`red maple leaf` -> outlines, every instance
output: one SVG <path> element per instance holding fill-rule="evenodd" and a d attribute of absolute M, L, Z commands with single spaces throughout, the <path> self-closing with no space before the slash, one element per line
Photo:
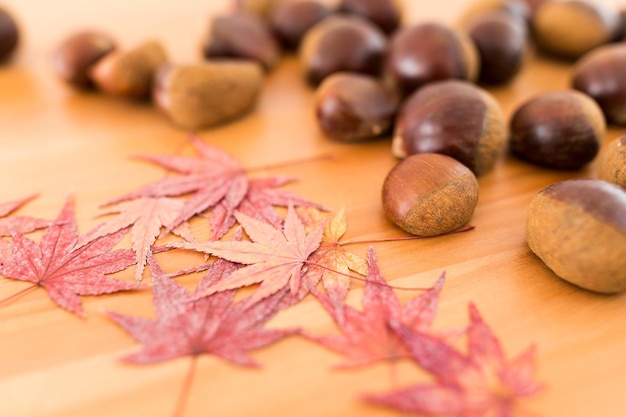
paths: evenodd
<path fill-rule="evenodd" d="M 247 192 L 238 205 L 234 207 L 223 202 L 216 206 L 212 212 L 210 218 L 212 231 L 211 240 L 218 240 L 237 222 L 233 212 L 237 211 L 255 219 L 264 221 L 276 227 L 281 227 L 283 219 L 276 212 L 273 207 L 287 207 L 291 205 L 295 207 L 309 207 L 323 210 L 327 208 L 303 198 L 292 192 L 278 188 L 294 181 L 294 178 L 286 177 L 269 177 L 271 178 L 249 179 Z"/>
<path fill-rule="evenodd" d="M 468 341 L 468 353 L 463 353 L 432 334 L 412 330 L 402 325 L 397 325 L 397 333 L 413 359 L 424 369 L 435 377 L 435 383 L 419 385 L 384 394 L 370 395 L 366 397 L 367 401 L 412 413 L 467 417 L 511 417 L 520 399 L 533 395 L 541 389 L 541 385 L 533 381 L 534 369 L 534 350 L 532 346 L 512 361 L 507 360 L 498 340 L 483 320 L 474 305 L 469 305 L 470 323 L 467 333 Z"/>
<path fill-rule="evenodd" d="M 263 328 L 264 324 L 282 309 L 291 305 L 286 290 L 280 291 L 255 304 L 251 304 L 245 299 L 233 303 L 235 291 L 225 291 L 201 298 L 196 296 L 237 270 L 237 266 L 227 261 L 217 260 L 210 265 L 206 274 L 192 295 L 164 274 L 153 259 L 149 257 L 149 265 L 152 273 L 154 285 L 154 303 L 157 316 L 156 320 L 138 317 L 133 317 L 111 312 L 106 313 L 128 332 L 132 337 L 143 345 L 143 350 L 122 358 L 128 363 L 147 364 L 191 355 L 192 361 L 180 397 L 175 415 L 181 415 L 185 400 L 194 371 L 197 357 L 202 354 L 211 354 L 243 366 L 255 366 L 259 365 L 248 355 L 250 351 L 271 345 L 285 337 L 294 334 L 297 330 L 280 330 Z"/>
<path fill-rule="evenodd" d="M 12 232 L 11 257 L 0 263 L 0 274 L 13 279 L 35 283 L 16 295 L 41 287 L 47 291 L 51 299 L 63 308 L 79 315 L 84 316 L 79 295 L 96 295 L 140 288 L 139 286 L 112 278 L 105 275 L 123 270 L 134 263 L 134 254 L 130 249 L 111 250 L 121 239 L 125 231 L 99 238 L 81 247 L 76 247 L 78 240 L 77 226 L 75 221 L 72 199 L 69 198 L 54 223 L 46 229 L 39 244 L 27 238 L 19 232 Z"/>
<path fill-rule="evenodd" d="M 260 283 L 259 287 L 250 299 L 253 304 L 281 290 L 286 287 L 290 288 L 292 296 L 302 296 L 308 292 L 308 286 L 301 285 L 309 266 L 309 258 L 314 251 L 319 248 L 324 228 L 322 223 L 308 234 L 294 209 L 290 205 L 282 230 L 262 221 L 257 220 L 241 213 L 235 213 L 235 217 L 252 241 L 218 241 L 198 243 L 173 243 L 170 247 L 189 249 L 217 256 L 223 259 L 247 265 L 231 274 L 223 280 L 205 289 L 196 295 L 199 297 Z M 309 285 L 314 286 L 316 282 Z"/>
<path fill-rule="evenodd" d="M 0 236 L 10 236 L 11 232 L 28 233 L 43 228 L 47 227 L 52 223 L 49 221 L 26 216 L 14 216 L 6 217 L 36 197 L 36 194 L 25 198 L 0 204 Z"/>
<path fill-rule="evenodd" d="M 180 175 L 171 176 L 147 185 L 112 202 L 109 204 L 145 197 L 158 197 L 191 195 L 176 218 L 166 225 L 166 229 L 171 230 L 192 217 L 213 208 L 220 208 L 211 218 L 213 234 L 212 239 L 219 239 L 234 223 L 233 214 L 235 210 L 247 212 L 259 212 L 261 217 L 274 219 L 278 216 L 267 213 L 271 206 L 304 205 L 315 207 L 319 206 L 293 194 L 272 189 L 291 181 L 291 179 L 271 178 L 251 183 L 245 171 L 233 157 L 218 148 L 204 144 L 200 138 L 192 134 L 190 141 L 201 157 L 161 156 L 140 156 L 140 158 L 161 166 Z M 245 202 L 246 207 L 241 209 L 238 207 Z"/>
<path fill-rule="evenodd" d="M 368 257 L 369 269 L 362 302 L 363 306 L 362 312 L 347 305 L 342 312 L 338 311 L 334 302 L 316 289 L 311 290 L 325 309 L 333 317 L 342 334 L 319 336 L 307 336 L 311 339 L 345 356 L 347 360 L 341 367 L 350 367 L 365 366 L 377 361 L 394 360 L 407 357 L 408 353 L 391 326 L 395 323 L 400 323 L 410 329 L 417 331 L 426 331 L 431 325 L 436 315 L 439 294 L 445 280 L 445 274 L 442 274 L 433 287 L 411 300 L 406 305 L 402 306 L 395 292 L 388 284 L 380 272 L 373 248 L 369 248 Z"/>
<path fill-rule="evenodd" d="M 111 234 L 130 227 L 132 246 L 136 256 L 135 282 L 141 281 L 148 256 L 152 255 L 152 247 L 160 233 L 162 227 L 171 224 L 177 217 L 184 207 L 184 201 L 168 198 L 140 198 L 134 200 L 122 202 L 109 207 L 101 215 L 113 214 L 117 213 L 117 216 L 101 224 L 86 234 L 82 236 L 78 245 L 79 247 L 97 238 Z M 187 223 L 184 222 L 176 228 L 172 232 L 188 240 L 195 240 Z"/>

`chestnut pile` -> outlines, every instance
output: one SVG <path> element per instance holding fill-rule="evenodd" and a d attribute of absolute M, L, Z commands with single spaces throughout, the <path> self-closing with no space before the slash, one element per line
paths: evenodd
<path fill-rule="evenodd" d="M 235 0 L 233 12 L 214 18 L 201 48 L 206 61 L 191 66 L 170 63 L 167 54 L 157 42 L 149 41 L 132 49 L 120 50 L 108 35 L 94 32 L 75 34 L 63 42 L 56 51 L 53 67 L 60 77 L 78 89 L 96 88 L 108 94 L 133 99 L 151 98 L 173 123 L 185 129 L 201 129 L 236 118 L 254 106 L 265 74 L 275 68 L 283 51 L 295 51 L 301 63 L 303 79 L 315 89 L 314 108 L 321 131 L 332 140 L 353 143 L 392 135 L 392 153 L 402 159 L 386 178 L 382 195 L 384 211 L 391 221 L 409 233 L 432 236 L 455 230 L 469 223 L 479 198 L 477 177 L 490 171 L 507 149 L 517 158 L 549 169 L 578 170 L 597 158 L 605 138 L 606 122 L 626 126 L 626 42 L 626 26 L 618 9 L 588 0 L 478 0 L 463 13 L 454 27 L 435 22 L 403 23 L 402 7 L 394 0 L 340 0 L 334 9 L 317 0 Z M 535 197 L 528 212 L 526 231 L 529 246 L 558 276 L 582 287 L 603 293 L 626 290 L 626 190 L 626 135 L 607 146 L 598 164 L 599 179 L 571 180 L 548 187 Z M 573 61 L 572 90 L 545 92 L 519 105 L 508 122 L 495 98 L 482 87 L 509 83 L 519 74 L 533 49 L 555 58 Z M 0 9 L 0 59 L 7 43 L 5 18 Z"/>

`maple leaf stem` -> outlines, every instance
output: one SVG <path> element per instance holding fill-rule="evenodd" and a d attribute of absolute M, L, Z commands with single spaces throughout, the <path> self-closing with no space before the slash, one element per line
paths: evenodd
<path fill-rule="evenodd" d="M 192 384 L 197 366 L 198 355 L 192 355 L 190 363 L 179 395 L 177 401 L 172 417 L 182 417 L 184 414 Z"/>
<path fill-rule="evenodd" d="M 341 242 L 337 242 L 339 246 L 345 246 L 355 244 L 383 243 L 388 242 L 404 241 L 422 239 L 430 238 L 452 234 L 461 233 L 473 230 L 476 227 L 471 225 L 466 227 L 449 232 L 445 233 L 435 236 L 409 236 L 393 238 L 372 239 L 366 240 L 349 240 Z"/>
<path fill-rule="evenodd" d="M 370 280 L 349 274 L 344 273 L 314 262 L 308 261 L 304 261 L 305 264 L 317 267 L 355 280 L 375 285 L 386 286 L 392 289 L 396 290 L 419 291 L 426 291 L 430 288 L 416 287 L 404 287 L 394 286 L 387 283 L 382 283 Z"/>
<path fill-rule="evenodd" d="M 0 301 L 0 306 L 4 304 L 6 304 L 19 297 L 39 287 L 39 285 L 38 284 L 34 284 L 13 294 L 8 297 L 1 300 Z"/>
<path fill-rule="evenodd" d="M 247 173 L 253 172 L 271 170 L 278 169 L 295 165 L 306 163 L 315 162 L 323 160 L 334 160 L 338 158 L 337 154 L 331 153 L 319 155 L 279 163 L 256 167 L 246 169 Z"/>

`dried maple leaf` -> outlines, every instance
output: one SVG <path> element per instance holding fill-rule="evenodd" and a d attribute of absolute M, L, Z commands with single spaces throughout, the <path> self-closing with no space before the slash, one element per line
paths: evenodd
<path fill-rule="evenodd" d="M 177 217 L 184 207 L 184 201 L 168 198 L 141 198 L 123 202 L 111 206 L 100 214 L 104 215 L 118 213 L 118 215 L 93 229 L 81 238 L 78 246 L 81 246 L 93 240 L 131 227 L 131 235 L 132 247 L 136 256 L 135 282 L 141 281 L 148 256 L 152 254 L 152 246 L 159 235 L 162 227 L 171 224 Z M 188 240 L 194 240 L 188 225 L 185 221 L 172 232 Z"/>
<path fill-rule="evenodd" d="M 344 208 L 342 208 L 331 221 L 326 223 L 320 247 L 311 257 L 311 261 L 322 267 L 313 270 L 321 275 L 321 278 L 324 288 L 329 296 L 332 303 L 339 308 L 343 308 L 344 300 L 349 290 L 351 281 L 350 272 L 352 271 L 364 276 L 368 274 L 368 268 L 367 261 L 357 255 L 347 251 L 343 247 L 340 242 L 347 229 L 347 222 Z"/>
<path fill-rule="evenodd" d="M 41 287 L 47 291 L 51 299 L 63 308 L 79 315 L 84 316 L 79 295 L 96 295 L 139 288 L 137 285 L 118 280 L 105 275 L 125 269 L 134 263 L 134 256 L 132 250 L 111 250 L 122 238 L 124 231 L 97 239 L 79 248 L 75 247 L 79 239 L 75 220 L 72 200 L 69 198 L 54 223 L 45 231 L 39 244 L 25 237 L 19 232 L 12 232 L 11 257 L 0 263 L 0 274 L 12 279 L 33 282 L 33 286 L 28 288 L 21 293 Z"/>
<path fill-rule="evenodd" d="M 346 305 L 341 316 L 332 301 L 322 293 L 314 289 L 311 290 L 340 328 L 342 334 L 308 337 L 328 348 L 344 355 L 347 360 L 340 367 L 351 367 L 364 366 L 380 360 L 394 360 L 407 357 L 408 353 L 391 326 L 394 323 L 401 323 L 411 329 L 418 330 L 426 330 L 431 326 L 436 314 L 439 295 L 445 280 L 445 274 L 442 274 L 433 287 L 411 300 L 403 307 L 397 296 L 381 274 L 376 261 L 374 250 L 370 248 L 368 255 L 368 263 L 369 269 L 362 302 L 363 306 L 362 312 Z"/>
<path fill-rule="evenodd" d="M 244 197 L 236 207 L 222 202 L 214 208 L 210 218 L 212 231 L 211 240 L 216 240 L 222 237 L 236 222 L 234 214 L 235 210 L 246 215 L 278 227 L 282 226 L 282 218 L 275 212 L 274 207 L 287 207 L 291 205 L 295 207 L 309 207 L 323 210 L 327 208 L 303 198 L 292 192 L 278 188 L 296 180 L 294 178 L 284 177 L 269 177 L 271 178 L 250 179 L 247 192 Z"/>
<path fill-rule="evenodd" d="M 48 220 L 44 220 L 26 216 L 16 216 L 6 217 L 36 197 L 36 194 L 22 199 L 0 204 L 0 236 L 10 236 L 13 231 L 21 233 L 27 233 L 47 227 L 52 223 Z"/>
<path fill-rule="evenodd" d="M 322 224 L 308 234 L 293 207 L 289 206 L 282 231 L 271 225 L 240 213 L 235 213 L 235 217 L 252 241 L 221 241 L 197 243 L 175 243 L 170 247 L 189 249 L 217 256 L 230 261 L 245 264 L 246 266 L 234 272 L 225 279 L 198 293 L 197 297 L 260 283 L 259 287 L 249 301 L 255 303 L 289 286 L 292 295 L 300 294 L 309 287 L 301 285 L 310 263 L 309 258 L 313 252 L 319 248 L 323 232 L 324 225 Z"/>
<path fill-rule="evenodd" d="M 143 345 L 143 349 L 139 352 L 126 356 L 124 360 L 132 363 L 145 364 L 168 360 L 189 355 L 192 359 L 175 415 L 181 415 L 185 400 L 194 371 L 197 356 L 203 354 L 215 355 L 242 366 L 256 366 L 257 364 L 249 355 L 250 351 L 270 345 L 289 335 L 294 334 L 296 330 L 278 330 L 263 328 L 264 324 L 282 309 L 291 304 L 285 301 L 286 290 L 280 291 L 253 305 L 244 300 L 233 302 L 235 291 L 226 291 L 198 299 L 196 295 L 223 279 L 238 268 L 228 261 L 220 260 L 213 262 L 193 294 L 188 293 L 185 289 L 164 274 L 153 259 L 148 258 L 154 284 L 154 303 L 157 316 L 156 320 L 127 316 L 112 312 L 106 313 L 130 334 L 136 340 Z"/>
<path fill-rule="evenodd" d="M 514 409 L 520 399 L 533 395 L 543 387 L 533 381 L 534 367 L 534 347 L 530 348 L 513 360 L 507 361 L 498 340 L 483 320 L 474 305 L 470 305 L 470 325 L 467 332 L 468 342 L 468 352 L 464 353 L 431 334 L 412 330 L 402 325 L 397 326 L 397 333 L 413 359 L 424 369 L 435 377 L 435 383 L 419 385 L 384 394 L 370 395 L 366 397 L 367 401 L 397 409 L 406 412 L 436 415 L 471 417 L 509 417 L 514 415 Z"/>
<path fill-rule="evenodd" d="M 210 217 L 213 233 L 212 239 L 217 239 L 225 234 L 234 223 L 233 212 L 237 210 L 248 213 L 253 212 L 266 219 L 277 219 L 277 215 L 268 213 L 272 206 L 304 205 L 315 207 L 319 206 L 293 194 L 276 190 L 275 188 L 293 180 L 282 178 L 270 178 L 263 180 L 250 181 L 245 171 L 233 157 L 218 148 L 204 144 L 200 138 L 192 134 L 191 142 L 201 157 L 159 156 L 141 156 L 140 158 L 161 166 L 180 175 L 171 176 L 147 185 L 110 203 L 111 204 L 143 197 L 158 197 L 191 195 L 180 212 L 166 227 L 168 231 L 196 215 L 211 209 L 218 210 Z M 243 203 L 246 207 L 240 208 Z"/>

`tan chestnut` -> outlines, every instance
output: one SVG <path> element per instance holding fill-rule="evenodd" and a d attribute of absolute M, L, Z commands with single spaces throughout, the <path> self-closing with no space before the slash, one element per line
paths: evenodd
<path fill-rule="evenodd" d="M 387 44 L 384 33 L 373 24 L 361 18 L 347 15 L 333 15 L 324 19 L 312 27 L 306 34 L 302 41 L 299 52 L 300 59 L 307 79 L 312 85 L 317 85 L 325 78 L 333 73 L 347 71 L 375 75 L 380 73 Z"/>
<path fill-rule="evenodd" d="M 588 95 L 572 90 L 543 93 L 531 98 L 520 106 L 513 115 L 510 125 L 510 149 L 514 155 L 529 162 L 549 168 L 572 170 L 580 169 L 595 158 L 604 139 L 606 128 L 604 117 L 598 105 Z"/>
<path fill-rule="evenodd" d="M 589 53 L 579 60 L 574 67 L 572 84 L 573 88 L 581 91 L 592 97 L 600 106 L 608 122 L 626 126 L 626 76 L 626 44 L 619 44 L 603 46 Z"/>
<path fill-rule="evenodd" d="M 533 24 L 536 42 L 546 52 L 563 58 L 576 59 L 593 49 L 614 39 L 620 28 L 621 23 L 618 9 L 612 4 L 578 0 L 569 0 L 565 1 L 546 1 L 539 6 L 534 15 Z"/>
<path fill-rule="evenodd" d="M 457 230 L 465 225 L 470 221 L 478 200 L 478 184 L 475 176 L 469 169 L 454 159 L 441 154 L 419 154 L 408 157 L 395 166 L 386 177 L 382 192 L 382 204 L 386 215 L 391 221 L 404 230 L 412 234 L 422 236 L 433 236 Z"/>
<path fill-rule="evenodd" d="M 327 136 L 334 139 L 347 142 L 364 140 L 374 138 L 388 132 L 391 128 L 398 105 L 398 99 L 385 88 L 380 81 L 370 76 L 354 73 L 336 73 L 326 78 L 318 88 L 315 95 L 315 110 L 318 123 Z"/>
<path fill-rule="evenodd" d="M 598 166 L 598 177 L 603 180 L 614 183 L 626 189 L 626 135 L 622 135 L 622 136 L 610 142 L 602 152 L 601 155 Z"/>
<path fill-rule="evenodd" d="M 141 99 L 149 97 L 152 86 L 154 75 L 159 68 L 167 62 L 167 56 L 161 44 L 155 41 L 148 41 L 135 48 L 125 51 L 117 50 L 106 55 L 91 68 L 90 76 L 98 88 L 108 94 L 124 98 Z"/>
<path fill-rule="evenodd" d="M 241 13 L 250 14 L 255 16 L 264 20 L 268 17 L 277 3 L 284 1 L 285 0 L 234 0 L 234 11 Z"/>
<path fill-rule="evenodd" d="M 242 59 L 253 60 L 261 63 L 266 70 L 272 69 L 277 63 L 280 57 L 278 44 L 266 24 L 255 16 L 244 14 L 235 14 L 215 17 L 212 21 L 208 35 L 203 46 L 203 52 L 205 57 L 210 59 L 215 58 Z"/>
<path fill-rule="evenodd" d="M 72 35 L 65 39 L 57 48 L 54 52 L 52 59 L 53 71 L 63 80 L 73 87 L 80 89 L 88 89 L 94 86 L 89 74 L 91 69 L 101 58 L 116 49 L 116 42 L 109 34 L 99 31 L 89 30 L 79 32 Z"/>
<path fill-rule="evenodd" d="M 481 16 L 494 12 L 502 12 L 526 24 L 531 20 L 531 10 L 528 4 L 523 0 L 476 0 L 471 2 L 458 19 L 459 26 L 466 27 L 469 22 Z"/>
<path fill-rule="evenodd" d="M 399 30 L 391 39 L 384 67 L 384 75 L 387 82 L 403 95 L 407 95 L 428 83 L 448 79 L 458 79 L 472 81 L 477 79 L 479 68 L 479 60 L 477 51 L 471 39 L 464 32 L 453 29 L 438 23 L 424 23 Z"/>
<path fill-rule="evenodd" d="M 455 158 L 472 170 L 478 176 L 490 170 L 504 150 L 507 142 L 507 129 L 503 114 L 496 100 L 483 89 L 464 81 L 450 80 L 432 83 L 423 87 L 406 100 L 399 112 L 395 127 L 392 149 L 394 155 L 401 158 L 418 153 L 441 153 Z"/>
<path fill-rule="evenodd" d="M 387 34 L 393 33 L 400 25 L 402 21 L 402 11 L 401 6 L 398 0 L 340 0 L 338 7 L 338 11 L 345 13 L 353 14 L 359 16 L 372 22 Z"/>
<path fill-rule="evenodd" d="M 177 126 L 188 129 L 199 129 L 209 127 L 230 120 L 243 114 L 252 108 L 256 102 L 263 81 L 263 71 L 257 63 L 244 61 L 220 61 L 196 65 L 164 66 L 157 74 L 153 94 L 154 100 L 159 109 Z"/>
<path fill-rule="evenodd" d="M 317 1 L 309 0 L 283 0 L 277 4 L 272 10 L 269 16 L 269 24 L 274 34 L 285 48 L 290 49 L 297 49 L 306 32 L 317 23 L 332 14 L 332 9 L 326 5 Z"/>
<path fill-rule="evenodd" d="M 613 184 L 598 179 L 576 179 L 556 183 L 540 191 L 533 199 L 528 210 L 526 225 L 526 239 L 531 250 L 560 278 L 588 290 L 605 293 L 613 293 L 626 290 L 626 191 Z"/>

